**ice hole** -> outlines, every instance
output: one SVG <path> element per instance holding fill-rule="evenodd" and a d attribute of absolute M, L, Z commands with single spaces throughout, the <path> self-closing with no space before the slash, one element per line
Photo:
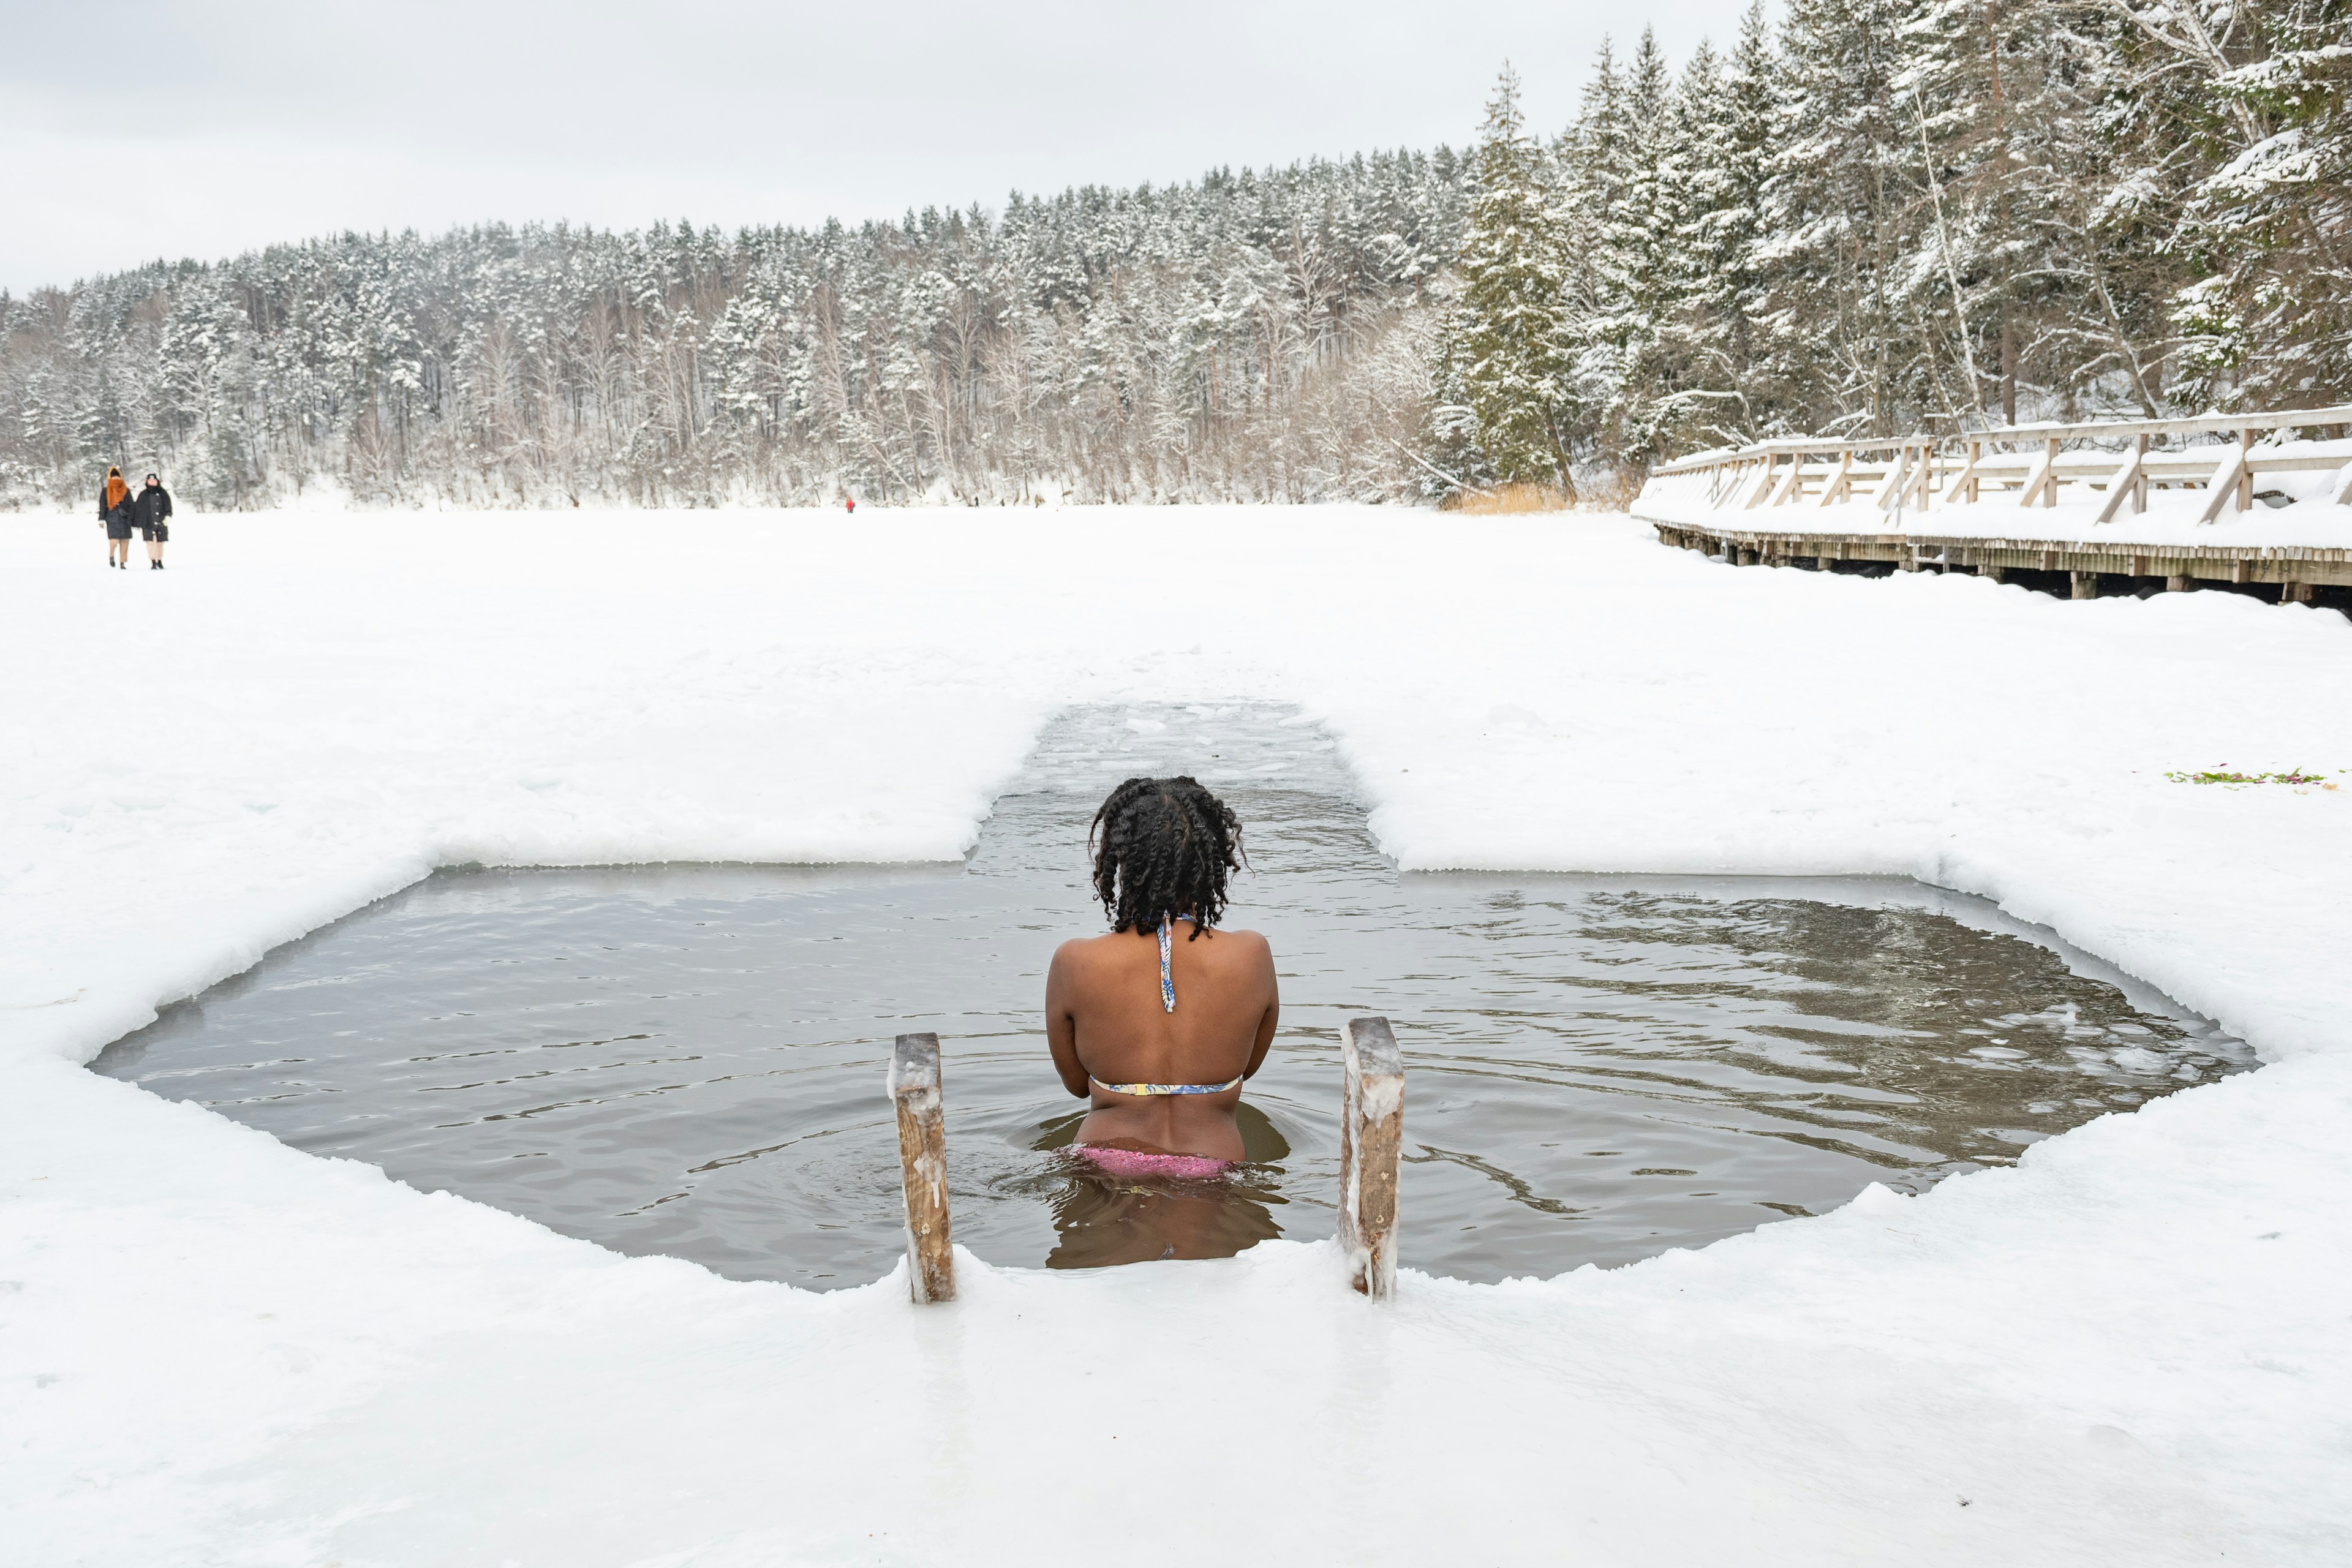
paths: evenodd
<path fill-rule="evenodd" d="M 1289 708 L 1226 703 L 1079 709 L 1052 724 L 961 867 L 451 868 L 289 946 L 108 1048 L 94 1069 L 216 1109 L 308 1151 L 369 1161 L 420 1189 L 448 1189 L 629 1253 L 672 1253 L 730 1275 L 832 1288 L 876 1279 L 902 1250 L 896 1147 L 882 1072 L 895 1034 L 932 1028 L 943 1039 L 955 1238 L 992 1262 L 1080 1266 L 1162 1256 L 1175 1226 L 1188 1254 L 1330 1233 L 1337 1157 L 1338 1026 L 1365 1011 L 1392 1018 L 1409 1061 L 1401 1255 L 1408 1267 L 1478 1280 L 1623 1262 L 1843 1205 L 1873 1181 L 1913 1192 L 2100 1115 L 2253 1065 L 2247 1047 L 2175 1004 L 1980 901 L 1898 879 L 1400 874 L 1378 851 L 1329 739 Z M 1077 1116 L 1047 1066 L 1038 1015 L 1044 965 L 1059 939 L 1098 928 L 1083 864 L 1086 823 L 1107 787 L 1128 774 L 1189 771 L 1224 794 L 1244 820 L 1252 870 L 1239 880 L 1232 921 L 1267 932 L 1283 973 L 1285 1027 L 1243 1113 L 1252 1163 L 1225 1188 L 1172 1194 L 1103 1184 L 1059 1155 Z"/>

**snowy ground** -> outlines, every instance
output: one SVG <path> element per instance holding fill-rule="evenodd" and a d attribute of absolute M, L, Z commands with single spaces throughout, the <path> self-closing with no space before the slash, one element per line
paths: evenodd
<path fill-rule="evenodd" d="M 1970 578 L 1737 572 L 1659 545 L 1626 519 L 1464 519 L 1381 510 L 1138 510 L 189 517 L 163 574 L 108 572 L 87 519 L 0 520 L 0 1502 L 10 1563 L 698 1564 L 1251 1560 L 1380 1563 L 2330 1563 L 2352 1557 L 2352 956 L 2343 921 L 2352 791 L 2173 784 L 2176 767 L 2352 769 L 2352 626 L 2336 614 L 2215 594 L 2070 604 Z M 2021 1164 L 1611 1272 L 1483 1288 L 1410 1275 L 1390 1310 L 1348 1294 L 1328 1247 L 1273 1243 L 1231 1261 L 1055 1276 L 964 1264 L 965 1300 L 919 1312 L 896 1280 L 824 1297 L 611 1254 L 447 1195 L 425 1195 L 75 1067 L 153 1010 L 441 862 L 952 857 L 1047 713 L 1072 700 L 1295 700 L 1342 738 L 1387 847 L 1412 867 L 1903 873 L 1991 896 L 2221 1019 L 2273 1065 L 2037 1145 Z"/>
<path fill-rule="evenodd" d="M 1708 499 L 1709 476 L 1704 471 L 1654 477 L 1631 510 L 1643 521 L 1683 526 L 1793 534 L 1827 533 L 1961 535 L 2100 544 L 2352 548 L 2352 507 L 2335 500 L 2346 463 L 2352 463 L 2352 442 L 2294 441 L 2260 446 L 2259 453 L 2332 461 L 2331 468 L 2258 474 L 2254 489 L 2275 497 L 2242 512 L 2228 505 L 2212 524 L 2200 522 L 2210 491 L 2151 488 L 2147 511 L 2136 514 L 2126 506 L 2108 524 L 2096 521 L 2107 495 L 2079 482 L 2059 487 L 2057 504 L 2027 506 L 1989 489 L 1978 503 L 1881 511 L 1866 493 L 1825 508 L 1815 498 L 1780 505 L 1747 508 L 1736 498 L 1720 508 Z M 2218 464 L 2225 448 L 2200 447 L 2196 455 Z M 1816 482 L 1832 467 L 1815 458 L 1807 470 Z"/>

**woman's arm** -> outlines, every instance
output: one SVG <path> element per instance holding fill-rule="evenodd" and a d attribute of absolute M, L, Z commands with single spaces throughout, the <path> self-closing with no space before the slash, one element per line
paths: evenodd
<path fill-rule="evenodd" d="M 1260 936 L 1257 941 L 1259 950 L 1258 962 L 1266 1004 L 1258 1026 L 1251 1055 L 1244 1075 L 1245 1079 L 1254 1076 L 1264 1063 L 1278 1025 L 1279 1010 L 1278 984 L 1269 945 Z"/>
<path fill-rule="evenodd" d="M 1088 1074 L 1077 1058 L 1075 1017 L 1076 970 L 1079 962 L 1072 952 L 1076 942 L 1066 942 L 1057 950 L 1050 964 L 1046 984 L 1045 1009 L 1048 1043 L 1055 1067 L 1067 1091 L 1077 1098 L 1090 1094 Z"/>

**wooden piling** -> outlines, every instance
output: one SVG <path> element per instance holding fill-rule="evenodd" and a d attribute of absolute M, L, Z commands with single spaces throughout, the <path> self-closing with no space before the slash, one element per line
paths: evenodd
<path fill-rule="evenodd" d="M 1350 1020 L 1342 1030 L 1344 1075 L 1339 1240 L 1350 1263 L 1353 1289 L 1377 1300 L 1393 1296 L 1396 1272 L 1395 1231 L 1402 1133 L 1403 1069 L 1400 1051 L 1387 1019 L 1374 1016 Z"/>
<path fill-rule="evenodd" d="M 895 1105 L 901 1158 L 911 1299 L 918 1304 L 951 1301 L 955 1296 L 946 1173 L 943 1098 L 940 1044 L 936 1034 L 920 1033 L 898 1036 L 887 1075 L 888 1090 Z"/>
<path fill-rule="evenodd" d="M 2077 600 L 2095 599 L 2098 595 L 2097 573 L 2079 570 L 2071 572 L 2071 597 Z"/>

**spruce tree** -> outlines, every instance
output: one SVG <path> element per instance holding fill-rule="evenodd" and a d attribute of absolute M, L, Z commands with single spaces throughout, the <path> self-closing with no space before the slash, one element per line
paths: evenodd
<path fill-rule="evenodd" d="M 2352 19 L 2341 0 L 2286 0 L 2249 9 L 2249 25 L 2235 36 L 2234 67 L 2213 79 L 2210 94 L 2226 157 L 2197 187 L 2188 217 L 2213 268 L 2211 277 L 2183 290 L 2180 314 L 2207 339 L 2200 366 L 2208 388 L 2228 377 L 2242 400 L 2311 405 L 2352 399 Z"/>
<path fill-rule="evenodd" d="M 1461 289 L 1448 350 L 1478 444 L 1499 479 L 1554 485 L 1572 499 L 1576 493 L 1570 470 L 1572 397 L 1562 353 L 1563 268 L 1559 237 L 1549 209 L 1543 149 L 1527 134 L 1518 100 L 1518 78 L 1507 64 L 1487 108 L 1477 148 L 1459 267 Z"/>
<path fill-rule="evenodd" d="M 1756 250 L 1761 234 L 1762 189 L 1772 127 L 1771 44 L 1760 0 L 1743 17 L 1740 37 L 1727 61 L 1702 43 L 1686 67 L 1675 96 L 1674 143 L 1664 162 L 1664 175 L 1676 217 L 1673 258 L 1680 302 L 1669 329 L 1677 382 L 1685 390 L 1685 408 L 1671 436 L 1691 445 L 1739 444 L 1774 427 L 1777 391 L 1761 378 L 1756 318 L 1762 307 L 1762 282 Z"/>

